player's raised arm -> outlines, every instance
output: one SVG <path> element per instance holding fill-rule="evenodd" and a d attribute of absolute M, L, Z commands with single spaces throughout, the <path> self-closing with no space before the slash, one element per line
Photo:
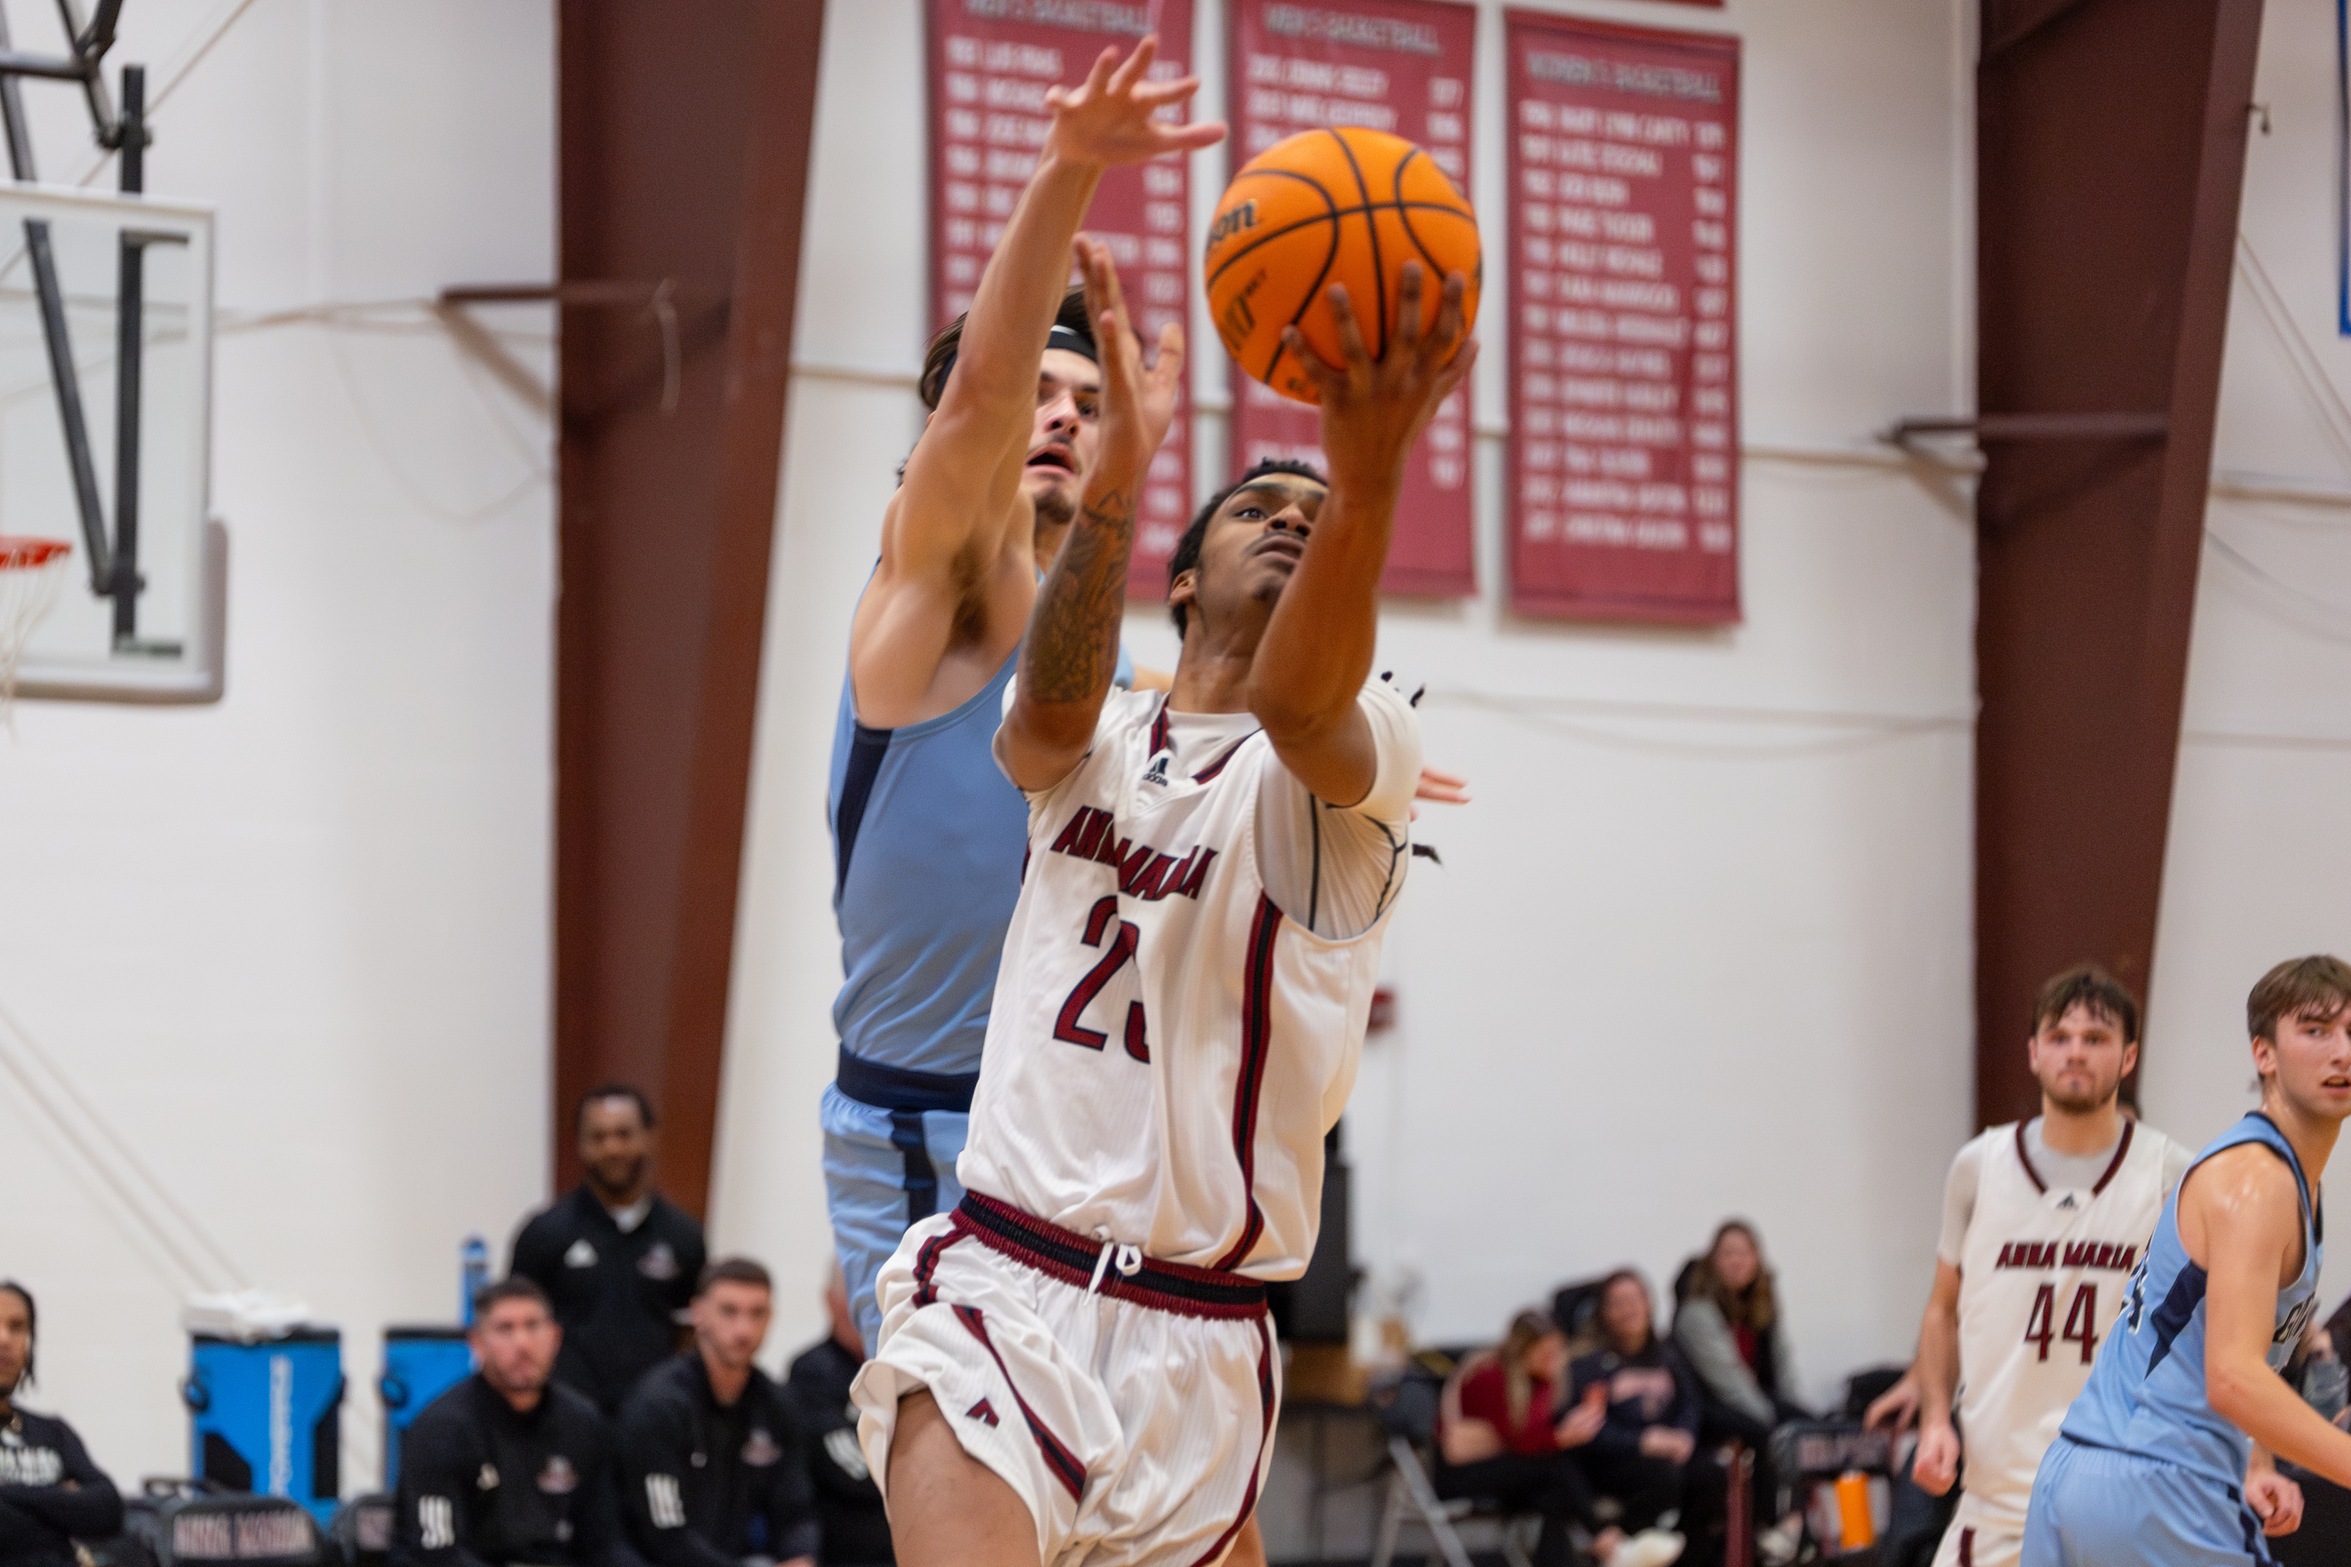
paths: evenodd
<path fill-rule="evenodd" d="M 2279 1283 L 2297 1267 L 2303 1232 L 2295 1175 L 2265 1147 L 2245 1146 L 2218 1153 L 2196 1169 L 2180 1196 L 2180 1227 L 2192 1259 L 2199 1250 L 2206 1273 L 2205 1383 L 2210 1407 L 2266 1451 L 2322 1475 L 2340 1485 L 2351 1486 L 2351 1437 L 2309 1406 L 2266 1362 L 2276 1324 Z"/>
<path fill-rule="evenodd" d="M 1082 85 L 1048 93 L 1053 122 L 1031 178 L 981 278 L 944 389 L 885 515 L 880 562 L 853 629 L 850 667 L 862 718 L 886 726 L 911 720 L 919 711 L 959 627 L 997 579 L 1017 579 L 1022 608 L 1033 562 L 1027 550 L 1028 508 L 1016 503 L 1040 394 L 1040 360 L 1066 285 L 1070 246 L 1105 168 L 1211 146 L 1224 132 L 1218 123 L 1179 125 L 1157 120 L 1155 111 L 1190 98 L 1198 80 L 1154 82 L 1147 75 L 1158 44 L 1147 36 L 1123 62 L 1107 49 Z M 1016 626 L 982 628 L 1000 634 L 1007 653 Z"/>
<path fill-rule="evenodd" d="M 1330 486 L 1292 577 L 1274 609 L 1252 664 L 1247 701 L 1285 767 L 1316 796 L 1334 806 L 1353 806 L 1372 789 L 1377 765 L 1373 735 L 1356 702 L 1371 671 L 1377 632 L 1377 601 L 1408 453 L 1438 407 L 1462 380 L 1475 360 L 1476 344 L 1464 342 L 1464 276 L 1446 278 L 1440 305 L 1429 331 L 1420 329 L 1424 278 L 1419 263 L 1406 263 L 1398 293 L 1399 321 L 1382 358 L 1371 358 L 1344 287 L 1333 285 L 1327 293 L 1346 356 L 1340 367 L 1322 361 L 1293 326 L 1285 331 L 1285 344 L 1318 384 Z"/>
<path fill-rule="evenodd" d="M 1028 791 L 1059 783 L 1086 754 L 1115 672 L 1137 502 L 1148 467 L 1171 422 L 1184 362 L 1181 329 L 1172 323 L 1163 328 L 1155 362 L 1147 369 L 1128 318 L 1114 264 L 1105 248 L 1081 238 L 1076 248 L 1096 331 L 1103 392 L 1099 445 L 1077 517 L 1039 590 L 1021 656 L 1013 700 L 997 739 L 997 754 L 1012 782 Z"/>

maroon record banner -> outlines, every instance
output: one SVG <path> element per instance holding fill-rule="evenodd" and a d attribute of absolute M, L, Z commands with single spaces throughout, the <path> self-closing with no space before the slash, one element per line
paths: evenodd
<path fill-rule="evenodd" d="M 1127 50 L 1147 32 L 1157 31 L 1161 47 L 1151 75 L 1165 79 L 1189 75 L 1192 58 L 1193 0 L 928 0 L 932 321 L 939 327 L 969 308 L 984 268 L 1033 169 L 1051 122 L 1044 95 L 1051 86 L 1080 83 L 1105 46 Z M 1173 158 L 1107 172 L 1087 214 L 1084 231 L 1108 246 L 1118 267 L 1136 329 L 1149 344 L 1167 321 L 1189 327 L 1188 165 Z M 1192 434 L 1188 387 L 1166 440 L 1153 461 L 1141 501 L 1128 585 L 1133 596 L 1157 598 L 1164 594 L 1167 561 L 1179 540 L 1191 507 Z"/>
<path fill-rule="evenodd" d="M 1728 623 L 1739 619 L 1735 257 L 1739 41 L 1734 37 L 1634 29 L 1514 9 L 1506 14 L 1509 134 L 1511 351 L 1508 520 L 1512 607 L 1536 615 L 1692 624 Z"/>
<path fill-rule="evenodd" d="M 1299 130 L 1355 124 L 1398 134 L 1421 145 L 1465 194 L 1469 188 L 1476 9 L 1450 0 L 1340 0 L 1322 5 L 1236 0 L 1230 15 L 1229 99 L 1235 168 Z M 1469 596 L 1475 592 L 1469 392 L 1465 385 L 1444 402 L 1409 461 L 1382 587 L 1391 594 L 1432 598 Z M 1235 474 L 1267 458 L 1297 458 L 1323 466 L 1316 409 L 1281 396 L 1234 368 L 1231 460 Z"/>

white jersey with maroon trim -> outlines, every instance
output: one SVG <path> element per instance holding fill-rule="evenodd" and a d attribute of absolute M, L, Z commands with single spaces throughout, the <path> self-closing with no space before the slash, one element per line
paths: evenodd
<path fill-rule="evenodd" d="M 2184 1153 L 2160 1132 L 2125 1118 L 2122 1138 L 2103 1173 L 2090 1188 L 2048 1185 L 2032 1162 L 2021 1122 L 1995 1127 L 1979 1135 L 1980 1182 L 1962 1254 L 1958 1315 L 1960 1358 L 1959 1418 L 1963 1444 L 1965 1490 L 1991 1515 L 2021 1527 L 2042 1456 L 2089 1375 L 2097 1348 L 2121 1303 L 2123 1286 L 2148 1242 Z"/>
<path fill-rule="evenodd" d="M 1159 694 L 1111 692 L 1089 753 L 1064 781 L 1031 797 L 1029 860 L 1004 949 L 960 1176 L 964 1185 L 1073 1232 L 1137 1247 L 1147 1257 L 1278 1281 L 1302 1274 L 1316 1244 L 1325 1138 L 1351 1091 L 1378 969 L 1380 945 L 1407 860 L 1401 810 L 1365 840 L 1344 840 L 1308 811 L 1309 854 L 1372 856 L 1367 927 L 1342 939 L 1320 934 L 1267 893 L 1257 837 L 1263 821 L 1290 819 L 1258 805 L 1299 791 L 1263 734 L 1232 720 L 1167 714 Z M 1406 699 L 1377 680 L 1360 697 L 1381 751 L 1379 797 L 1418 770 L 1417 722 Z"/>

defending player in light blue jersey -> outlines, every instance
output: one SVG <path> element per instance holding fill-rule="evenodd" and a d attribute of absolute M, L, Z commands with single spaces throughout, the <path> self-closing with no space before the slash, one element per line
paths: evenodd
<path fill-rule="evenodd" d="M 2247 1000 L 2252 1056 L 2262 1082 L 2262 1105 L 2202 1151 L 2172 1194 L 2090 1376 L 2039 1468 L 2026 1522 L 2022 1567 L 2234 1567 L 2271 1561 L 2263 1539 L 2299 1526 L 2301 1489 L 2274 1468 L 2281 1457 L 2343 1485 L 2351 1485 L 2351 1434 L 2331 1426 L 2277 1375 L 2313 1314 L 2324 1237 L 2318 1185 L 2351 1103 L 2351 966 L 2330 955 L 2280 963 L 2261 979 Z"/>
<path fill-rule="evenodd" d="M 855 614 L 829 792 L 846 981 L 835 1007 L 841 1066 L 822 1106 L 828 1205 L 856 1319 L 870 1346 L 878 1326 L 873 1277 L 911 1222 L 957 1201 L 954 1175 L 1003 937 L 1018 890 L 1027 812 L 988 752 L 1042 568 L 1061 547 L 1095 451 L 1101 375 L 1083 296 L 1067 288 L 1074 237 L 1105 169 L 1205 147 L 1222 137 L 1222 125 L 1172 123 L 1158 114 L 1191 96 L 1197 81 L 1153 81 L 1151 39 L 1120 62 L 1109 52 L 1081 85 L 1049 94 L 1052 124 L 1029 181 L 980 280 L 970 311 L 931 344 L 920 385 L 929 416 L 884 517 L 880 558 Z M 1183 362 L 1179 333 L 1163 342 L 1142 413 L 1154 449 L 1172 418 Z"/>

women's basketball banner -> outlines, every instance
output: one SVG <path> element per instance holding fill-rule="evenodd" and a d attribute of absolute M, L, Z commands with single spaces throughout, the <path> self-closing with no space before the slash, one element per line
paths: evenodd
<path fill-rule="evenodd" d="M 1234 168 L 1299 131 L 1339 125 L 1367 126 L 1418 142 L 1466 196 L 1469 191 L 1476 10 L 1447 0 L 1344 0 L 1324 5 L 1238 0 L 1230 14 L 1229 104 Z M 1469 401 L 1466 384 L 1443 403 L 1409 460 L 1383 584 L 1388 593 L 1423 597 L 1461 597 L 1475 593 Z M 1231 448 L 1234 474 L 1268 458 L 1294 458 L 1323 466 L 1317 409 L 1277 394 L 1235 367 Z"/>
<path fill-rule="evenodd" d="M 1634 29 L 1515 9 L 1506 13 L 1511 340 L 1508 504 L 1512 607 L 1526 614 L 1693 624 L 1731 623 L 1739 618 L 1735 259 L 1739 41 L 1732 37 Z"/>
<path fill-rule="evenodd" d="M 1052 120 L 1044 99 L 1049 87 L 1078 85 L 1106 46 L 1124 51 L 1155 30 L 1161 44 L 1151 75 L 1166 80 L 1191 74 L 1193 0 L 928 0 L 932 325 L 941 327 L 970 306 L 978 281 L 1036 164 Z M 1189 329 L 1188 174 L 1186 160 L 1173 158 L 1107 172 L 1087 215 L 1083 231 L 1107 245 L 1117 265 L 1135 327 L 1148 344 L 1170 320 Z M 1187 394 L 1149 473 L 1140 505 L 1129 582 L 1133 597 L 1163 597 L 1167 565 L 1191 511 L 1191 413 Z M 1185 119 L 1188 105 L 1162 112 Z"/>

